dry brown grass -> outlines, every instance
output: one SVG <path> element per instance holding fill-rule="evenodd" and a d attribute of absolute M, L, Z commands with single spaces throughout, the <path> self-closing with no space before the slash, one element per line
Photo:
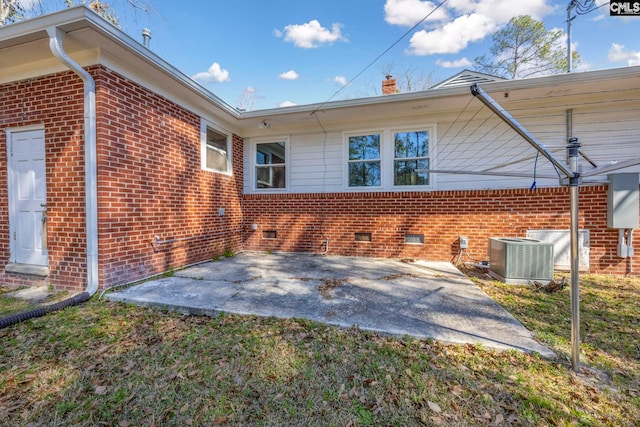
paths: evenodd
<path fill-rule="evenodd" d="M 640 280 L 591 276 L 583 278 L 584 363 L 588 368 L 576 375 L 568 364 L 568 290 L 549 295 L 523 287 L 508 286 L 478 279 L 478 284 L 560 354 L 560 360 L 547 360 L 518 352 L 498 352 L 475 346 L 450 346 L 427 340 L 386 337 L 352 328 L 342 329 L 307 321 L 225 315 L 215 318 L 188 316 L 96 300 L 0 331 L 0 425 L 12 426 L 87 425 L 133 426 L 294 425 L 444 425 L 448 426 L 531 425 L 640 425 L 638 301 Z"/>

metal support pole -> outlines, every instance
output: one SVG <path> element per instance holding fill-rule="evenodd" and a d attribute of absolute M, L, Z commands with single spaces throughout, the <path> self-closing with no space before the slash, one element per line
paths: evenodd
<path fill-rule="evenodd" d="M 571 11 L 576 4 L 576 0 L 571 0 L 567 8 L 567 72 L 570 73 L 572 72 L 572 62 L 571 41 L 571 23 L 574 18 L 571 17 Z"/>
<path fill-rule="evenodd" d="M 471 93 L 475 96 L 484 104 L 553 164 L 566 178 L 561 179 L 561 185 L 570 185 L 570 205 L 571 289 L 571 358 L 573 370 L 577 372 L 580 368 L 580 306 L 579 283 L 579 250 L 578 246 L 579 230 L 579 218 L 578 214 L 579 202 L 579 187 L 583 177 L 598 175 L 612 170 L 616 170 L 640 164 L 640 158 L 623 161 L 597 167 L 592 161 L 585 157 L 594 168 L 583 173 L 579 171 L 580 145 L 577 138 L 568 136 L 567 153 L 567 165 L 557 159 L 493 99 L 476 84 L 470 87 Z M 572 111 L 567 110 L 567 134 L 571 134 L 573 124 Z M 571 7 L 577 2 L 572 0 Z"/>
<path fill-rule="evenodd" d="M 482 89 L 476 83 L 470 86 L 471 93 L 476 97 L 495 114 L 500 118 L 525 140 L 552 163 L 565 177 L 569 178 L 574 175 L 566 166 L 563 162 L 559 161 L 544 145 L 540 143 L 518 122 Z"/>
<path fill-rule="evenodd" d="M 573 110 L 571 109 L 567 109 L 566 112 L 566 140 L 569 141 L 573 136 Z M 567 149 L 567 151 L 565 160 L 567 163 L 568 166 L 570 161 L 568 154 L 569 154 Z"/>
<path fill-rule="evenodd" d="M 569 179 L 570 193 L 570 236 L 571 270 L 571 283 L 570 294 L 571 302 L 570 306 L 571 312 L 571 360 L 573 371 L 578 372 L 580 368 L 580 308 L 579 279 L 579 261 L 578 234 L 579 218 L 578 214 L 579 202 L 579 186 L 580 176 L 578 172 L 578 167 L 579 151 L 580 145 L 577 138 L 569 138 L 567 149 L 568 153 L 569 167 L 574 176 Z"/>

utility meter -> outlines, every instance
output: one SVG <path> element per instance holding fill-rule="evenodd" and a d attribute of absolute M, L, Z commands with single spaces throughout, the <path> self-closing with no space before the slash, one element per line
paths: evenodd
<path fill-rule="evenodd" d="M 464 236 L 460 236 L 462 237 L 459 237 L 459 245 L 460 249 L 467 249 L 468 247 L 468 237 Z"/>

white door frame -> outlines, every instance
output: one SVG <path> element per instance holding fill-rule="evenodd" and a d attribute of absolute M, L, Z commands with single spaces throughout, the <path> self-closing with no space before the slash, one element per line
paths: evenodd
<path fill-rule="evenodd" d="M 7 167 L 8 198 L 9 210 L 9 221 L 10 263 L 16 263 L 23 264 L 23 261 L 17 259 L 17 255 L 18 251 L 16 237 L 17 230 L 16 193 L 18 183 L 16 179 L 16 173 L 13 169 L 12 147 L 13 141 L 13 136 L 18 133 L 24 132 L 41 131 L 44 138 L 44 133 L 45 129 L 43 125 L 35 125 L 6 129 Z M 33 260 L 26 263 L 44 267 L 48 267 L 48 252 L 44 244 L 42 247 L 34 251 L 34 257 L 29 259 Z M 46 203 L 46 166 L 45 169 L 45 186 L 44 190 Z"/>

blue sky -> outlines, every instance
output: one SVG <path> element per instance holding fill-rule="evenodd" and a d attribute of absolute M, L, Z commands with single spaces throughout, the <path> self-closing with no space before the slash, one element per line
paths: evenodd
<path fill-rule="evenodd" d="M 566 30 L 566 10 L 570 0 L 447 0 L 429 18 L 396 44 L 381 58 L 367 69 L 369 64 L 397 41 L 439 3 L 420 0 L 166 0 L 146 0 L 154 10 L 147 14 L 131 9 L 124 0 L 110 1 L 118 11 L 124 31 L 139 40 L 142 27 L 152 30 L 151 49 L 161 57 L 202 84 L 233 107 L 260 109 L 378 95 L 385 73 L 390 72 L 402 83 L 404 73 L 411 73 L 414 83 L 429 80 L 433 84 L 445 79 L 465 68 L 473 69 L 472 59 L 488 51 L 491 44 L 491 34 L 517 15 L 528 14 L 543 21 L 548 29 L 555 28 Z M 640 63 L 640 17 L 611 17 L 606 5 L 587 14 L 577 16 L 572 25 L 572 41 L 583 58 L 577 71 L 617 67 Z M 596 5 L 604 4 L 605 0 L 595 0 Z M 347 87 L 342 86 L 355 78 Z"/>

